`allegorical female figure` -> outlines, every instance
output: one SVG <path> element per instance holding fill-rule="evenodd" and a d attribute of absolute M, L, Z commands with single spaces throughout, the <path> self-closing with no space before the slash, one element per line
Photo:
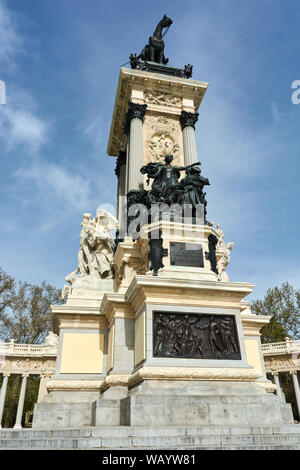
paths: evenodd
<path fill-rule="evenodd" d="M 204 213 L 206 216 L 206 208 L 207 202 L 205 198 L 205 194 L 203 191 L 204 186 L 210 185 L 209 180 L 201 175 L 201 170 L 198 166 L 194 167 L 189 166 L 186 171 L 186 175 L 180 182 L 181 187 L 186 190 L 185 194 L 185 198 L 184 202 L 192 205 L 193 209 L 196 209 L 197 205 L 204 204 Z"/>
<path fill-rule="evenodd" d="M 174 191 L 177 192 L 180 175 L 180 171 L 188 170 L 194 166 L 201 164 L 198 162 L 184 167 L 182 166 L 172 166 L 171 163 L 173 159 L 173 155 L 166 155 L 165 160 L 165 164 L 159 163 L 150 163 L 144 166 L 140 170 L 142 174 L 147 174 L 148 178 L 150 178 L 154 180 L 152 184 L 152 192 L 166 202 L 174 202 Z"/>

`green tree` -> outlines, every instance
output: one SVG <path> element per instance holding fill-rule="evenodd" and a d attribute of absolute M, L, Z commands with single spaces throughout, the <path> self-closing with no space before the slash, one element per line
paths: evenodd
<path fill-rule="evenodd" d="M 7 341 L 14 339 L 16 343 L 37 344 L 41 343 L 44 339 L 51 327 L 51 318 L 50 305 L 61 303 L 61 290 L 54 287 L 44 281 L 39 285 L 30 284 L 26 282 L 17 282 L 0 268 L 0 340 Z"/>
<path fill-rule="evenodd" d="M 0 268 L 0 341 L 7 341 L 14 339 L 16 343 L 37 344 L 42 343 L 45 337 L 51 328 L 51 316 L 50 305 L 61 303 L 61 290 L 54 287 L 44 281 L 39 285 L 30 284 L 26 282 L 16 282 L 16 280 Z M 12 427 L 15 421 L 21 384 L 21 375 L 12 375 L 9 377 L 2 424 L 5 427 Z M 39 376 L 30 376 L 27 383 L 26 394 L 22 421 L 24 422 L 25 413 L 32 410 L 37 398 L 39 383 Z"/>
<path fill-rule="evenodd" d="M 277 342 L 284 341 L 287 336 L 293 339 L 300 339 L 300 290 L 295 290 L 294 287 L 287 282 L 285 282 L 280 287 L 276 287 L 267 290 L 265 297 L 261 300 L 256 300 L 251 303 L 251 309 L 254 314 L 261 315 L 267 315 L 271 316 L 270 322 L 261 329 L 261 337 L 262 343 Z"/>

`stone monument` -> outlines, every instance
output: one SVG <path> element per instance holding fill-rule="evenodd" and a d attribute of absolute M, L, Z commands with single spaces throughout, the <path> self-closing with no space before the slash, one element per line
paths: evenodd
<path fill-rule="evenodd" d="M 173 23 L 165 15 L 140 55 L 130 54 L 131 68 L 121 68 L 114 107 L 107 150 L 108 157 L 116 158 L 117 194 L 117 218 L 100 210 L 92 220 L 91 214 L 83 214 L 77 269 L 67 276 L 63 305 L 52 306 L 54 332 L 59 334 L 59 347 L 55 375 L 47 384 L 48 396 L 35 407 L 33 427 L 108 426 L 181 426 L 220 425 L 261 426 L 293 422 L 291 408 L 272 393 L 276 387 L 266 378 L 260 340 L 260 329 L 269 321 L 269 317 L 253 315 L 245 298 L 255 287 L 247 282 L 230 282 L 227 270 L 233 243 L 224 242 L 224 232 L 207 219 L 207 197 L 203 187 L 209 187 L 210 181 L 205 177 L 205 158 L 201 170 L 196 145 L 195 130 L 199 109 L 209 84 L 191 78 L 192 68 L 190 64 L 181 69 L 169 65 L 165 56 L 162 31 Z M 116 230 L 116 239 L 112 239 L 111 230 Z"/>

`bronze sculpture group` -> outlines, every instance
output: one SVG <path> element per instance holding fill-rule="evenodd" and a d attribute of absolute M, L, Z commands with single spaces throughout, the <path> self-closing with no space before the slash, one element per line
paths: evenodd
<path fill-rule="evenodd" d="M 153 179 L 151 190 L 147 192 L 145 189 L 129 191 L 127 196 L 128 200 L 128 209 L 134 204 L 142 204 L 149 210 L 155 205 L 160 205 L 164 208 L 167 206 L 171 207 L 177 204 L 177 215 L 183 215 L 183 211 L 187 204 L 191 210 L 191 214 L 193 218 L 197 216 L 197 208 L 202 206 L 205 221 L 207 201 L 205 197 L 206 193 L 203 190 L 205 185 L 210 185 L 209 180 L 201 175 L 200 162 L 185 166 L 171 166 L 173 155 L 166 155 L 165 159 L 165 163 L 155 162 L 151 162 L 144 166 L 140 169 L 141 173 L 148 176 L 147 182 L 149 185 L 150 179 Z M 186 171 L 185 177 L 180 180 L 180 171 Z"/>
<path fill-rule="evenodd" d="M 180 357 L 208 359 L 240 359 L 240 354 L 234 317 L 230 315 L 186 314 L 179 313 L 155 312 L 153 323 L 153 357 Z"/>

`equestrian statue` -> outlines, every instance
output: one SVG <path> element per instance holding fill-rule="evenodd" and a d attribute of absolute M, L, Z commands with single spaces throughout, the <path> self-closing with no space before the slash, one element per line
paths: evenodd
<path fill-rule="evenodd" d="M 165 45 L 163 39 L 162 39 L 173 22 L 173 21 L 165 15 L 158 24 L 152 36 L 149 37 L 149 42 L 143 49 L 140 55 L 132 54 L 131 53 L 130 60 L 132 66 L 136 62 L 138 62 L 140 58 L 142 61 L 148 61 L 166 65 L 168 63 L 168 59 L 164 55 L 164 49 Z M 168 29 L 163 33 L 162 32 L 164 28 Z"/>

